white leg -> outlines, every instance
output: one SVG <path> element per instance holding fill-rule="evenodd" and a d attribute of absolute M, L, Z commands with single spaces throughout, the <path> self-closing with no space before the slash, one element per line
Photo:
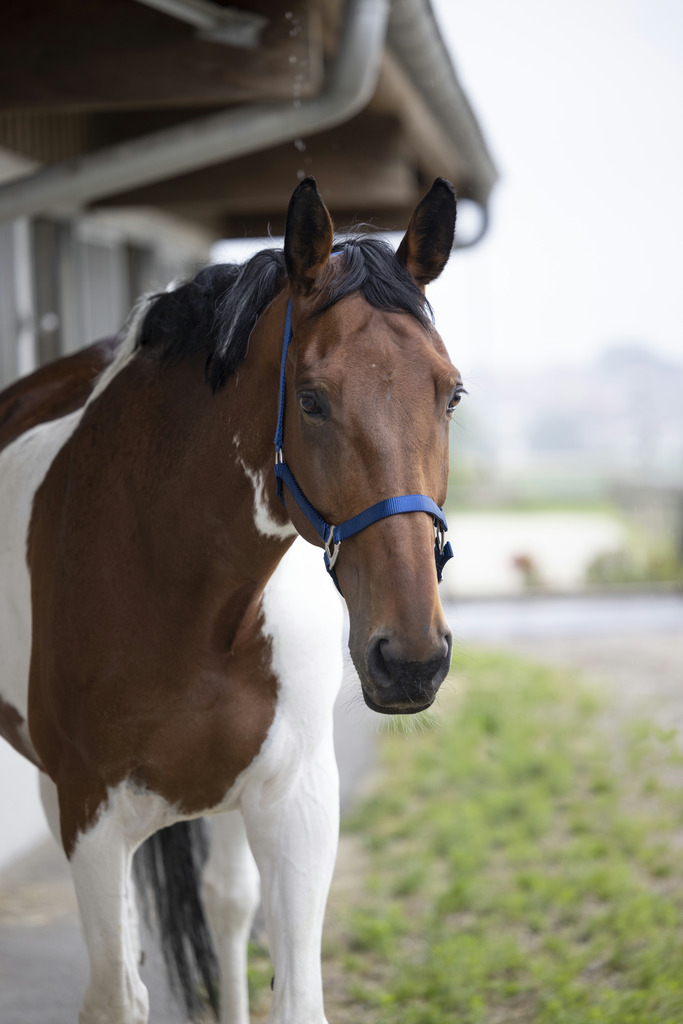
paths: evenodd
<path fill-rule="evenodd" d="M 39 788 L 41 800 L 48 825 L 54 838 L 61 848 L 61 836 L 58 793 L 57 787 L 47 774 L 40 772 L 39 779 Z M 139 922 L 139 917 L 134 884 L 133 886 L 132 880 L 126 889 L 128 930 L 134 950 L 135 962 L 140 965 L 141 959 L 141 952 Z"/>
<path fill-rule="evenodd" d="M 269 1024 L 327 1024 L 323 1006 L 321 966 L 321 943 L 324 914 L 337 851 L 339 816 L 339 789 L 337 769 L 331 739 L 318 750 L 314 760 L 305 762 L 283 793 L 273 803 L 268 794 L 268 786 L 245 788 L 242 803 L 249 839 L 261 876 L 264 913 L 275 977 Z"/>
<path fill-rule="evenodd" d="M 96 829 L 81 838 L 71 862 L 82 926 L 90 963 L 90 980 L 79 1015 L 79 1024 L 144 1024 L 148 1021 L 149 1001 L 147 991 L 138 974 L 138 947 L 130 932 L 129 918 L 132 854 L 117 837 L 99 832 L 100 822 Z"/>
<path fill-rule="evenodd" d="M 131 869 L 134 850 L 152 832 L 163 823 L 157 798 L 133 793 L 122 787 L 113 793 L 94 827 L 79 836 L 70 862 L 90 964 L 90 978 L 79 1016 L 79 1024 L 147 1024 L 149 1012 L 148 993 L 138 974 L 139 938 L 132 927 L 131 912 L 135 917 Z"/>
<path fill-rule="evenodd" d="M 207 819 L 210 831 L 210 852 L 203 874 L 203 898 L 220 966 L 220 990 L 221 1024 L 249 1024 L 247 973 L 247 945 L 252 924 L 259 902 L 259 880 L 258 871 L 249 846 L 243 819 L 240 811 L 229 811 Z"/>

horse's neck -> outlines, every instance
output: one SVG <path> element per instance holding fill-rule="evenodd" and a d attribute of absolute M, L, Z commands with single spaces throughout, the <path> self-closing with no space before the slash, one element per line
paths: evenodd
<path fill-rule="evenodd" d="M 112 420 L 119 402 L 127 408 L 102 475 L 103 493 L 111 486 L 122 496 L 111 525 L 121 539 L 132 531 L 140 547 L 139 558 L 169 601 L 186 601 L 191 593 L 198 618 L 211 623 L 216 642 L 230 644 L 257 609 L 263 588 L 295 536 L 284 513 L 273 499 L 273 437 L 277 410 L 279 346 L 269 332 L 256 328 L 245 361 L 220 390 L 213 394 L 204 379 L 203 367 L 186 363 L 160 368 L 152 361 L 138 356 L 100 398 L 100 421 Z M 117 478 L 129 481 L 124 493 L 115 484 Z"/>

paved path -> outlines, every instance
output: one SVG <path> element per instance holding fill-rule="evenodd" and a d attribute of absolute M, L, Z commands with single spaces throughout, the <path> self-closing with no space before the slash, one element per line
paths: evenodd
<path fill-rule="evenodd" d="M 499 647 L 542 661 L 577 669 L 612 693 L 615 709 L 624 714 L 643 714 L 666 728 L 678 728 L 683 736 L 683 596 L 671 594 L 654 596 L 639 595 L 609 598 L 576 598 L 532 599 L 516 602 L 487 602 L 466 604 L 450 612 L 455 636 L 461 640 L 464 660 L 468 644 Z"/>
<path fill-rule="evenodd" d="M 678 632 L 683 638 L 683 594 L 668 593 L 648 595 L 627 593 L 613 596 L 581 596 L 521 597 L 514 600 L 497 599 L 460 602 L 444 606 L 456 638 L 466 643 L 477 642 L 515 643 L 522 638 L 538 639 L 552 637 L 627 635 L 631 634 L 654 635 Z"/>

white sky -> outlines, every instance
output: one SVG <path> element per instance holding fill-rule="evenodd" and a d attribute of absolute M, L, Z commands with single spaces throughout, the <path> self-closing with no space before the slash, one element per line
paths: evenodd
<path fill-rule="evenodd" d="M 501 174 L 493 195 L 490 232 L 479 246 L 457 255 L 428 293 L 437 311 L 437 324 L 465 378 L 483 368 L 525 368 L 586 361 L 612 342 L 637 342 L 683 362 L 683 4 L 678 0 L 481 0 L 431 0 L 445 39 Z"/>

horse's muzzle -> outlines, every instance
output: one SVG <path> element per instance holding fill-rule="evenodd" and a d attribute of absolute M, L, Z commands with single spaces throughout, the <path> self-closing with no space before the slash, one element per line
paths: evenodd
<path fill-rule="evenodd" d="M 410 714 L 420 712 L 431 706 L 438 690 L 449 670 L 452 650 L 452 637 L 450 631 L 446 630 L 434 640 L 431 650 L 425 653 L 421 660 L 410 660 L 402 642 L 397 636 L 384 633 L 376 633 L 369 641 L 365 656 L 366 670 L 363 682 L 363 693 L 366 704 L 373 710 L 385 714 Z"/>

